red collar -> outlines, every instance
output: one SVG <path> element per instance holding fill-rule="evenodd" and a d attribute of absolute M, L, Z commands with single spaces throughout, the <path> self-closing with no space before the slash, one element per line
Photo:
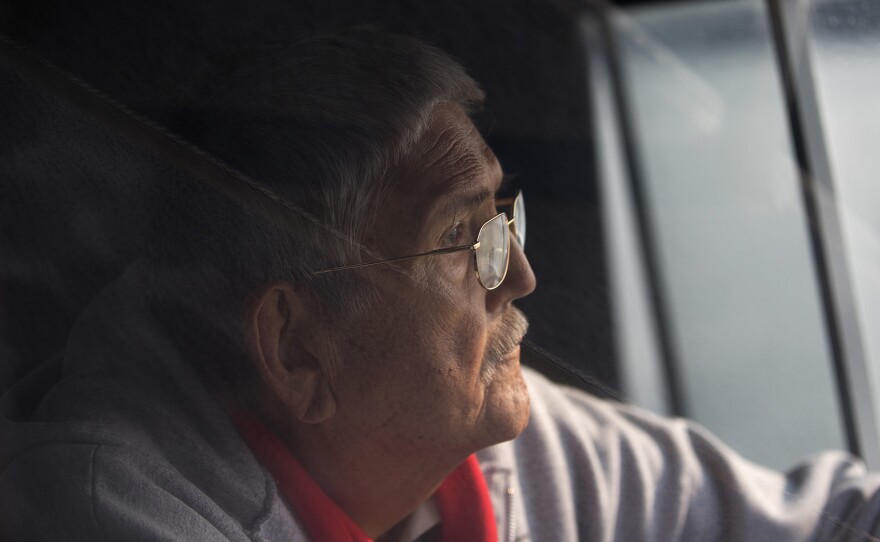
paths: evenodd
<path fill-rule="evenodd" d="M 243 438 L 257 458 L 273 475 L 280 491 L 293 508 L 312 539 L 323 542 L 372 542 L 355 523 L 317 484 L 277 437 L 253 415 L 235 414 L 232 419 Z M 488 488 L 475 455 L 471 455 L 444 480 L 435 495 L 441 518 L 442 542 L 497 542 L 497 530 Z"/>

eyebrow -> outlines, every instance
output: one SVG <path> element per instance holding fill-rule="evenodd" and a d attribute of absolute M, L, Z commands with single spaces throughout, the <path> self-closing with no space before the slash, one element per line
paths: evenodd
<path fill-rule="evenodd" d="M 477 192 L 461 193 L 450 193 L 447 197 L 443 197 L 441 202 L 436 209 L 435 216 L 445 218 L 453 216 L 466 215 L 478 208 L 486 201 L 494 196 L 494 192 L 489 190 L 482 190 Z"/>

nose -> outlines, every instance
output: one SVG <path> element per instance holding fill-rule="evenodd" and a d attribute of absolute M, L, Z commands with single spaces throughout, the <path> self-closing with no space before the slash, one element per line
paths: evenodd
<path fill-rule="evenodd" d="M 536 287 L 536 278 L 533 271 L 523 250 L 515 240 L 511 238 L 510 257 L 507 274 L 501 285 L 490 293 L 487 303 L 496 305 L 489 307 L 490 311 L 497 309 L 503 310 L 509 303 L 532 293 Z"/>
<path fill-rule="evenodd" d="M 512 240 L 511 247 L 510 261 L 507 280 L 511 280 L 511 286 L 515 291 L 515 299 L 527 296 L 535 290 L 537 284 L 535 275 L 530 265 L 527 257 L 524 251 L 516 241 Z"/>

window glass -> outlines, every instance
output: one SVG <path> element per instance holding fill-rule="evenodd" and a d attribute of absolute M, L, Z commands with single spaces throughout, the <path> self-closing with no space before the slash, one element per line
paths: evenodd
<path fill-rule="evenodd" d="M 623 140 L 618 120 L 606 45 L 603 41 L 596 21 L 586 17 L 582 23 L 588 56 L 594 130 L 601 136 L 596 138 L 597 170 L 602 201 L 603 223 L 607 249 L 609 291 L 613 312 L 615 345 L 619 357 L 621 387 L 627 401 L 663 414 L 671 413 L 669 397 L 653 320 L 643 254 L 639 243 L 637 222 L 626 166 Z"/>
<path fill-rule="evenodd" d="M 865 357 L 874 379 L 873 387 L 880 395 L 880 334 L 871 331 L 880 329 L 880 234 L 880 185 L 876 178 L 880 163 L 875 144 L 880 138 L 880 104 L 877 100 L 877 90 L 880 86 L 880 4 L 873 2 L 833 0 L 810 2 L 810 24 L 814 78 L 819 108 L 843 234 L 856 310 L 859 317 Z"/>
<path fill-rule="evenodd" d="M 746 456 L 780 467 L 819 449 L 843 446 L 844 439 L 827 339 L 778 70 L 769 29 L 765 2 L 748 0 L 628 8 L 616 18 L 629 103 L 631 107 L 649 229 L 655 252 L 685 414 L 705 424 Z"/>

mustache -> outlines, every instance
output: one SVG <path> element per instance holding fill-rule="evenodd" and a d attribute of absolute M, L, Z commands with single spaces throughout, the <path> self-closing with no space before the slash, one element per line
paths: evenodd
<path fill-rule="evenodd" d="M 527 319 L 523 313 L 515 307 L 511 306 L 502 316 L 497 329 L 488 339 L 484 355 L 484 366 L 491 366 L 498 363 L 503 357 L 521 343 L 523 338 L 527 332 L 529 324 Z"/>

